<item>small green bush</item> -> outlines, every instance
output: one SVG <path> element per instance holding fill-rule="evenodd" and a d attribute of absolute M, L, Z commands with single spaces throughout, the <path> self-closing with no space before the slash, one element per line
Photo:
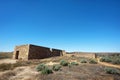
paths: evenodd
<path fill-rule="evenodd" d="M 46 68 L 45 64 L 39 64 L 36 68 L 37 71 L 41 71 Z"/>
<path fill-rule="evenodd" d="M 60 65 L 64 66 L 68 66 L 69 63 L 65 60 L 61 60 L 60 63 Z"/>
<path fill-rule="evenodd" d="M 103 57 L 99 60 L 102 62 L 111 62 L 112 61 L 110 57 Z"/>
<path fill-rule="evenodd" d="M 56 71 L 60 70 L 61 66 L 59 65 L 53 65 L 52 69 L 55 71 Z"/>
<path fill-rule="evenodd" d="M 76 62 L 71 62 L 71 65 L 78 65 L 78 63 Z"/>
<path fill-rule="evenodd" d="M 90 59 L 89 63 L 92 64 L 97 64 L 97 60 L 93 59 Z"/>
<path fill-rule="evenodd" d="M 41 69 L 41 74 L 49 74 L 53 73 L 52 70 L 47 67 L 45 67 L 42 71 Z"/>
<path fill-rule="evenodd" d="M 74 66 L 80 65 L 76 62 L 72 62 L 68 64 L 68 66 L 70 69 L 73 65 Z"/>
<path fill-rule="evenodd" d="M 112 60 L 112 63 L 115 64 L 120 64 L 120 58 L 116 58 Z"/>
<path fill-rule="evenodd" d="M 83 63 L 87 63 L 87 60 L 83 59 L 79 62 Z"/>
<path fill-rule="evenodd" d="M 111 74 L 119 74 L 118 70 L 113 68 L 106 68 L 104 69 L 106 73 Z"/>

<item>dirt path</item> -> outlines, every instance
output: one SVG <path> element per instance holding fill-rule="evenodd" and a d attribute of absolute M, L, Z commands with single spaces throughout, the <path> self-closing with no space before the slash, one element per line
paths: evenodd
<path fill-rule="evenodd" d="M 119 68 L 120 70 L 120 65 L 115 65 L 110 63 L 104 62 L 100 62 L 100 59 L 97 59 L 99 64 L 110 67 Z"/>

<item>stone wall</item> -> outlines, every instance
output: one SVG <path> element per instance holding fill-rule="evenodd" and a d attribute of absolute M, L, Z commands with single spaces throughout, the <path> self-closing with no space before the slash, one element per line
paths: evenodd
<path fill-rule="evenodd" d="M 13 53 L 13 59 L 22 59 L 27 60 L 28 58 L 29 46 L 30 45 L 22 45 L 20 46 L 16 46 Z"/>
<path fill-rule="evenodd" d="M 92 58 L 96 58 L 96 54 L 94 53 L 83 53 L 77 52 L 73 52 L 71 53 L 67 53 L 66 56 L 72 57 L 70 56 L 82 57 Z"/>
<path fill-rule="evenodd" d="M 50 57 L 51 52 L 50 49 L 51 48 L 42 47 L 40 46 L 30 45 L 29 54 L 29 58 L 27 59 L 41 59 L 45 58 Z"/>
<path fill-rule="evenodd" d="M 51 53 L 52 55 L 50 56 L 62 56 L 62 50 L 54 49 L 52 49 Z"/>
<path fill-rule="evenodd" d="M 62 50 L 62 56 L 66 56 L 66 54 L 65 50 Z"/>
<path fill-rule="evenodd" d="M 33 45 L 29 44 L 30 45 L 24 45 L 16 46 L 14 51 L 13 58 L 16 59 L 26 60 L 33 59 L 41 59 L 50 57 L 59 56 L 63 56 L 64 53 L 65 55 L 65 51 L 64 51 L 57 49 L 52 49 L 45 47 Z"/>
<path fill-rule="evenodd" d="M 62 50 L 54 49 L 52 49 L 45 47 L 33 45 L 30 45 L 29 52 L 28 59 L 41 59 L 51 57 L 58 56 L 62 56 Z"/>

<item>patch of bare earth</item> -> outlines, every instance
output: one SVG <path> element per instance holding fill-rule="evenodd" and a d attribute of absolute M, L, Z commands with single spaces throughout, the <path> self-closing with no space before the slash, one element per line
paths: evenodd
<path fill-rule="evenodd" d="M 0 59 L 0 64 L 7 63 L 16 63 L 16 60 L 12 59 Z"/>
<path fill-rule="evenodd" d="M 49 62 L 45 64 L 51 66 L 53 65 L 58 64 L 60 63 L 58 62 Z"/>
<path fill-rule="evenodd" d="M 18 67 L 13 70 L 6 71 L 4 72 L 0 72 L 0 80 L 35 80 L 32 78 L 38 74 L 40 73 L 36 71 L 34 67 L 33 69 L 32 65 L 31 67 L 29 66 L 25 66 L 23 67 Z"/>
<path fill-rule="evenodd" d="M 11 80 L 33 80 L 33 77 L 38 74 L 40 73 L 36 71 L 35 68 L 34 68 L 27 66 L 25 67 L 19 67 L 14 70 L 16 72 L 16 76 L 11 77 Z"/>
<path fill-rule="evenodd" d="M 81 60 L 78 60 L 81 58 L 77 58 L 79 59 L 73 57 L 74 58 L 62 57 L 54 57 L 56 58 L 51 58 L 40 60 L 33 60 L 29 62 L 30 65 L 20 67 L 16 67 L 16 68 L 12 70 L 8 70 L 3 72 L 0 72 L 0 80 L 120 80 L 120 75 L 106 74 L 104 70 L 104 69 L 106 65 L 100 64 L 96 64 L 82 63 L 78 62 Z M 69 61 L 70 62 L 76 62 L 81 63 L 77 66 L 68 67 L 61 67 L 63 68 L 59 71 L 53 71 L 53 74 L 45 75 L 40 74 L 40 72 L 38 72 L 35 70 L 36 66 L 40 63 L 44 63 L 49 66 L 51 67 L 51 66 L 55 64 L 59 64 L 59 62 L 61 59 L 65 59 Z M 24 61 L 20 63 L 25 63 Z M 7 60 L 4 61 L 7 62 Z M 25 62 L 27 63 L 28 65 L 28 62 Z"/>

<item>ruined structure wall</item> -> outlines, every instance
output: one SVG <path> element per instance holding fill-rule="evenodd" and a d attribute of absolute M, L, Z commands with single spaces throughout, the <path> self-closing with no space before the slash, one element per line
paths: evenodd
<path fill-rule="evenodd" d="M 93 53 L 70 53 L 65 55 L 67 56 L 71 57 L 70 56 L 83 57 L 92 58 L 96 58 L 96 55 Z"/>
<path fill-rule="evenodd" d="M 54 49 L 52 49 L 51 56 L 62 56 L 63 54 L 62 55 L 62 50 Z"/>
<path fill-rule="evenodd" d="M 29 53 L 28 57 L 30 58 L 28 59 L 41 59 L 45 58 L 50 57 L 51 52 L 49 48 L 43 47 L 38 46 L 30 45 Z"/>
<path fill-rule="evenodd" d="M 16 46 L 14 50 L 13 57 L 13 59 L 16 59 L 16 55 L 18 58 L 18 59 L 27 60 L 28 58 L 29 46 L 30 45 L 22 45 L 20 46 Z M 17 53 L 18 53 L 19 54 L 17 54 Z"/>
<path fill-rule="evenodd" d="M 66 56 L 66 54 L 65 50 L 62 50 L 62 56 Z"/>
<path fill-rule="evenodd" d="M 16 59 L 26 60 L 33 59 L 41 59 L 50 57 L 59 56 L 63 56 L 64 53 L 65 55 L 65 51 L 64 51 L 57 49 L 51 49 L 46 47 L 38 46 L 30 44 L 28 45 L 24 45 L 16 46 L 14 51 L 13 58 Z M 16 56 L 17 54 L 17 58 Z"/>

